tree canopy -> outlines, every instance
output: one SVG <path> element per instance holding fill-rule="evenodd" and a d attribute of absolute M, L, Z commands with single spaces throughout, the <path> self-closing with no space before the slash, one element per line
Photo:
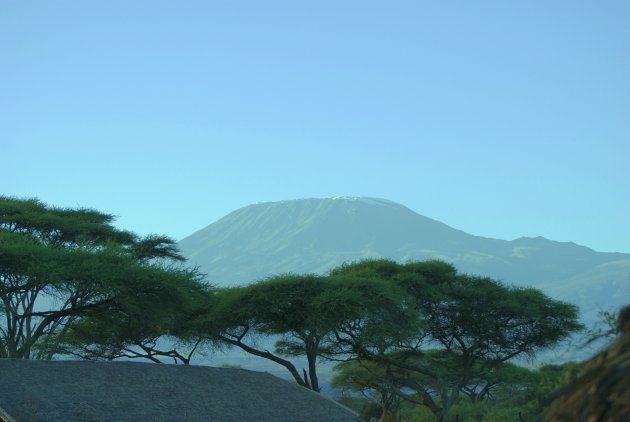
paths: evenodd
<path fill-rule="evenodd" d="M 195 271 L 178 267 L 173 264 L 184 259 L 176 250 L 174 241 L 164 236 L 150 236 L 141 238 L 130 232 L 116 229 L 113 225 L 114 216 L 89 209 L 75 209 L 51 207 L 35 199 L 26 200 L 0 196 L 0 357 L 19 358 L 50 358 L 68 349 L 61 346 L 68 342 L 72 333 L 83 333 L 85 342 L 97 343 L 106 339 L 110 350 L 116 346 L 145 340 L 159 332 L 158 326 L 163 325 L 162 330 L 169 329 L 169 321 L 194 295 L 207 289 Z M 119 325 L 133 322 L 135 332 L 114 329 L 104 321 L 115 322 Z M 74 346 L 82 343 L 75 337 Z M 89 326 L 100 330 L 84 330 Z"/>
<path fill-rule="evenodd" d="M 325 276 L 288 274 L 272 277 L 248 286 L 219 290 L 216 303 L 203 330 L 210 336 L 242 349 L 251 354 L 271 360 L 287 368 L 297 383 L 316 391 L 320 389 L 316 365 L 318 359 L 335 359 L 336 330 L 343 324 L 349 321 L 362 319 L 366 314 L 384 308 L 385 302 L 398 303 L 392 299 L 395 292 L 387 285 L 369 280 Z M 293 363 L 286 359 L 295 356 L 305 356 L 309 368 L 300 373 Z M 259 341 L 260 337 L 272 338 L 275 342 L 274 352 L 270 351 Z"/>
<path fill-rule="evenodd" d="M 461 274 L 451 265 L 440 261 L 413 262 L 402 264 L 386 260 L 371 260 L 339 266 L 326 275 L 278 275 L 247 286 L 217 290 L 215 305 L 194 329 L 199 333 L 285 366 L 298 384 L 319 392 L 317 361 L 324 360 L 356 362 L 354 368 L 363 368 L 363 380 L 369 379 L 368 389 L 377 393 L 390 408 L 401 399 L 428 408 L 439 421 L 445 419 L 453 405 L 465 396 L 474 402 L 489 396 L 497 385 L 497 373 L 505 374 L 508 360 L 521 356 L 532 356 L 539 351 L 552 346 L 580 328 L 575 306 L 551 299 L 536 289 L 510 287 L 492 279 Z M 296 356 L 305 356 L 308 368 L 301 373 L 290 359 Z M 368 369 L 373 372 L 369 377 L 364 371 Z M 268 347 L 272 340 L 276 347 Z"/>
<path fill-rule="evenodd" d="M 552 346 L 581 328 L 576 306 L 549 298 L 536 289 L 511 287 L 488 278 L 459 274 L 453 266 L 439 261 L 416 262 L 401 264 L 385 260 L 375 260 L 345 265 L 332 271 L 335 276 L 352 275 L 394 284 L 406 293 L 405 300 L 399 305 L 416 313 L 410 318 L 394 321 L 378 318 L 363 324 L 374 325 L 377 332 L 388 333 L 389 337 L 367 335 L 360 324 L 345 325 L 338 333 L 339 345 L 345 352 L 361 361 L 374 362 L 385 366 L 387 377 L 381 380 L 382 387 L 404 399 L 428 408 L 438 420 L 444 420 L 453 405 L 471 385 L 489 377 L 498 366 L 517 356 L 532 355 L 541 350 Z"/>

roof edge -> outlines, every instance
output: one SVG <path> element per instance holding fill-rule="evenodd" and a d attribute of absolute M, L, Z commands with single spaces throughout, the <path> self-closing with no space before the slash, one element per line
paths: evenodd
<path fill-rule="evenodd" d="M 0 408 L 0 422 L 16 422 L 16 420 L 12 417 L 1 407 Z"/>

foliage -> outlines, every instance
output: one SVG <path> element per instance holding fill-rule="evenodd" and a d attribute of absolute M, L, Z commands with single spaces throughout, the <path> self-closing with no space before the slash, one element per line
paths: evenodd
<path fill-rule="evenodd" d="M 543 412 L 557 392 L 575 382 L 584 367 L 583 363 L 570 362 L 560 365 L 545 365 L 537 369 L 530 369 L 506 362 L 494 368 L 493 373 L 487 375 L 482 383 L 468 385 L 468 392 L 463 392 L 452 406 L 445 420 L 454 421 L 475 421 L 496 422 L 525 420 L 530 421 L 541 420 Z M 435 415 L 430 412 L 427 407 L 415 405 L 411 402 L 398 399 L 395 405 L 388 408 L 380 394 L 387 392 L 385 381 L 388 379 L 383 368 L 374 362 L 351 361 L 341 363 L 336 366 L 332 385 L 340 391 L 345 400 L 360 397 L 366 400 L 354 406 L 361 413 L 370 411 L 370 416 L 385 421 L 393 420 L 424 421 L 435 420 Z M 476 397 L 471 397 L 470 391 L 476 391 Z M 369 420 L 369 416 L 361 420 Z"/>
<path fill-rule="evenodd" d="M 581 347 L 584 347 L 594 345 L 598 345 L 602 348 L 609 346 L 620 334 L 621 329 L 617 313 L 610 310 L 600 310 L 598 313 L 598 319 L 594 325 L 587 330 L 585 332 L 583 336 L 585 338 L 584 343 Z"/>
<path fill-rule="evenodd" d="M 551 346 L 582 327 L 577 321 L 577 310 L 574 306 L 548 298 L 538 290 L 508 287 L 494 280 L 460 274 L 451 265 L 438 261 L 414 262 L 402 265 L 384 259 L 345 265 L 333 271 L 335 275 L 356 275 L 396 285 L 408 294 L 399 307 L 406 309 L 412 308 L 416 312 L 413 317 L 395 321 L 382 319 L 344 326 L 338 333 L 340 347 L 360 360 L 376 362 L 389 368 L 388 377 L 382 380 L 382 387 L 406 400 L 428 408 L 438 420 L 445 420 L 452 407 L 467 390 L 472 399 L 470 386 L 480 383 L 490 385 L 493 372 L 505 362 L 517 356 L 531 356 L 540 350 Z M 380 332 L 389 334 L 387 339 L 366 337 L 362 326 L 371 325 L 380 326 Z"/>
<path fill-rule="evenodd" d="M 114 305 L 103 311 L 90 314 L 72 324 L 66 334 L 61 340 L 61 349 L 64 353 L 77 355 L 83 358 L 94 359 L 144 358 L 160 363 L 162 358 L 169 358 L 177 362 L 188 364 L 202 341 L 190 328 L 190 321 L 212 304 L 212 297 L 207 287 L 201 282 L 200 277 L 194 270 L 177 269 L 171 268 L 167 273 L 161 268 L 155 268 L 146 283 L 140 286 L 140 278 L 120 291 L 115 300 Z"/>
<path fill-rule="evenodd" d="M 273 277 L 248 286 L 220 290 L 217 294 L 217 304 L 205 322 L 201 324 L 199 330 L 210 336 L 242 349 L 251 354 L 271 360 L 287 368 L 297 383 L 315 391 L 320 391 L 317 369 L 317 359 L 336 359 L 335 338 L 336 329 L 346 321 L 356 320 L 376 309 L 383 309 L 386 302 L 397 303 L 393 297 L 397 293 L 385 285 L 367 280 L 311 275 L 289 275 Z M 282 357 L 305 356 L 309 367 L 300 374 L 294 364 Z M 274 353 L 257 344 L 260 337 L 277 339 Z"/>
<path fill-rule="evenodd" d="M 164 236 L 150 236 L 142 239 L 132 233 L 116 229 L 113 225 L 113 216 L 89 209 L 74 209 L 50 207 L 35 199 L 25 200 L 0 196 L 0 357 L 49 359 L 72 346 L 78 354 L 77 347 L 90 345 L 92 351 L 101 346 L 109 351 L 102 351 L 101 356 L 116 357 L 116 349 L 132 343 L 141 343 L 158 332 L 155 328 L 160 325 L 171 328 L 169 320 L 188 300 L 191 293 L 205 290 L 195 272 L 179 268 L 167 263 L 184 260 L 176 251 L 174 241 Z"/>
<path fill-rule="evenodd" d="M 362 413 L 368 412 L 370 416 L 377 417 L 383 421 L 387 421 L 394 420 L 401 404 L 401 400 L 400 396 L 390 391 L 384 382 L 388 377 L 387 372 L 389 368 L 387 365 L 383 365 L 376 362 L 348 361 L 337 364 L 334 369 L 336 374 L 331 383 L 331 387 L 340 390 L 342 394 L 346 394 L 359 393 L 373 404 L 369 406 L 362 406 Z"/>

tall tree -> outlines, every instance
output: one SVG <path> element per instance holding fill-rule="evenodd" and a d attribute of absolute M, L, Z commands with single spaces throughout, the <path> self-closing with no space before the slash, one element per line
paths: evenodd
<path fill-rule="evenodd" d="M 534 354 L 540 350 L 550 347 L 581 328 L 575 306 L 549 298 L 536 289 L 510 287 L 491 279 L 459 274 L 453 266 L 439 261 L 431 261 L 400 264 L 385 260 L 377 260 L 345 265 L 333 271 L 335 275 L 360 276 L 395 284 L 407 293 L 406 300 L 399 305 L 404 308 L 412 308 L 417 312 L 415 317 L 393 323 L 386 320 L 374 322 L 384 332 L 398 334 L 383 342 L 382 338 L 376 342 L 355 326 L 347 325 L 338 331 L 339 346 L 362 360 L 372 361 L 392 367 L 386 387 L 404 399 L 429 408 L 439 421 L 445 420 L 451 408 L 466 388 L 502 363 L 518 356 Z M 439 352 L 426 353 L 432 348 Z"/>
<path fill-rule="evenodd" d="M 99 315 L 119 315 L 132 305 L 141 310 L 141 303 L 165 303 L 168 299 L 176 304 L 185 288 L 202 289 L 200 281 L 193 272 L 170 266 L 166 262 L 182 261 L 183 257 L 177 253 L 174 241 L 164 236 L 139 237 L 130 232 L 116 229 L 113 225 L 113 216 L 93 210 L 50 207 L 35 199 L 25 200 L 0 196 L 0 357 L 49 359 L 60 352 L 60 342 L 65 339 L 71 328 Z M 150 318 L 143 314 L 137 319 Z"/>
<path fill-rule="evenodd" d="M 336 359 L 332 345 L 336 343 L 335 330 L 342 324 L 360 319 L 366 314 L 377 308 L 383 308 L 385 303 L 399 303 L 391 298 L 396 294 L 386 285 L 368 280 L 310 275 L 280 275 L 249 286 L 222 290 L 218 294 L 217 304 L 210 318 L 211 324 L 204 330 L 224 342 L 257 356 L 271 360 L 287 368 L 297 383 L 315 391 L 320 391 L 317 363 L 318 359 Z M 308 368 L 300 372 L 289 358 L 301 355 L 306 358 Z M 258 340 L 262 337 L 275 340 L 275 350 L 270 351 Z"/>

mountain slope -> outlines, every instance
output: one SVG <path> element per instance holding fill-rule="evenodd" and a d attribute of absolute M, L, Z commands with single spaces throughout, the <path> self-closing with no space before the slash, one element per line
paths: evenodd
<path fill-rule="evenodd" d="M 571 243 L 557 242 L 541 238 L 521 238 L 511 241 L 474 236 L 418 214 L 404 206 L 384 199 L 342 197 L 323 199 L 308 199 L 260 203 L 241 208 L 181 241 L 179 246 L 185 256 L 207 274 L 211 282 L 224 286 L 248 283 L 273 274 L 289 272 L 324 272 L 343 262 L 372 257 L 383 257 L 401 261 L 437 258 L 453 263 L 460 271 L 497 278 L 512 284 L 539 287 L 565 300 L 579 300 L 581 305 L 592 299 L 587 305 L 590 313 L 597 307 L 611 306 L 606 297 L 608 290 L 599 291 L 597 285 L 607 280 L 621 278 L 625 281 L 630 273 L 630 254 L 602 253 Z M 620 280 L 616 285 L 614 304 L 630 296 L 628 285 Z M 571 286 L 580 286 L 578 292 Z M 594 297 L 589 291 L 598 292 Z"/>

